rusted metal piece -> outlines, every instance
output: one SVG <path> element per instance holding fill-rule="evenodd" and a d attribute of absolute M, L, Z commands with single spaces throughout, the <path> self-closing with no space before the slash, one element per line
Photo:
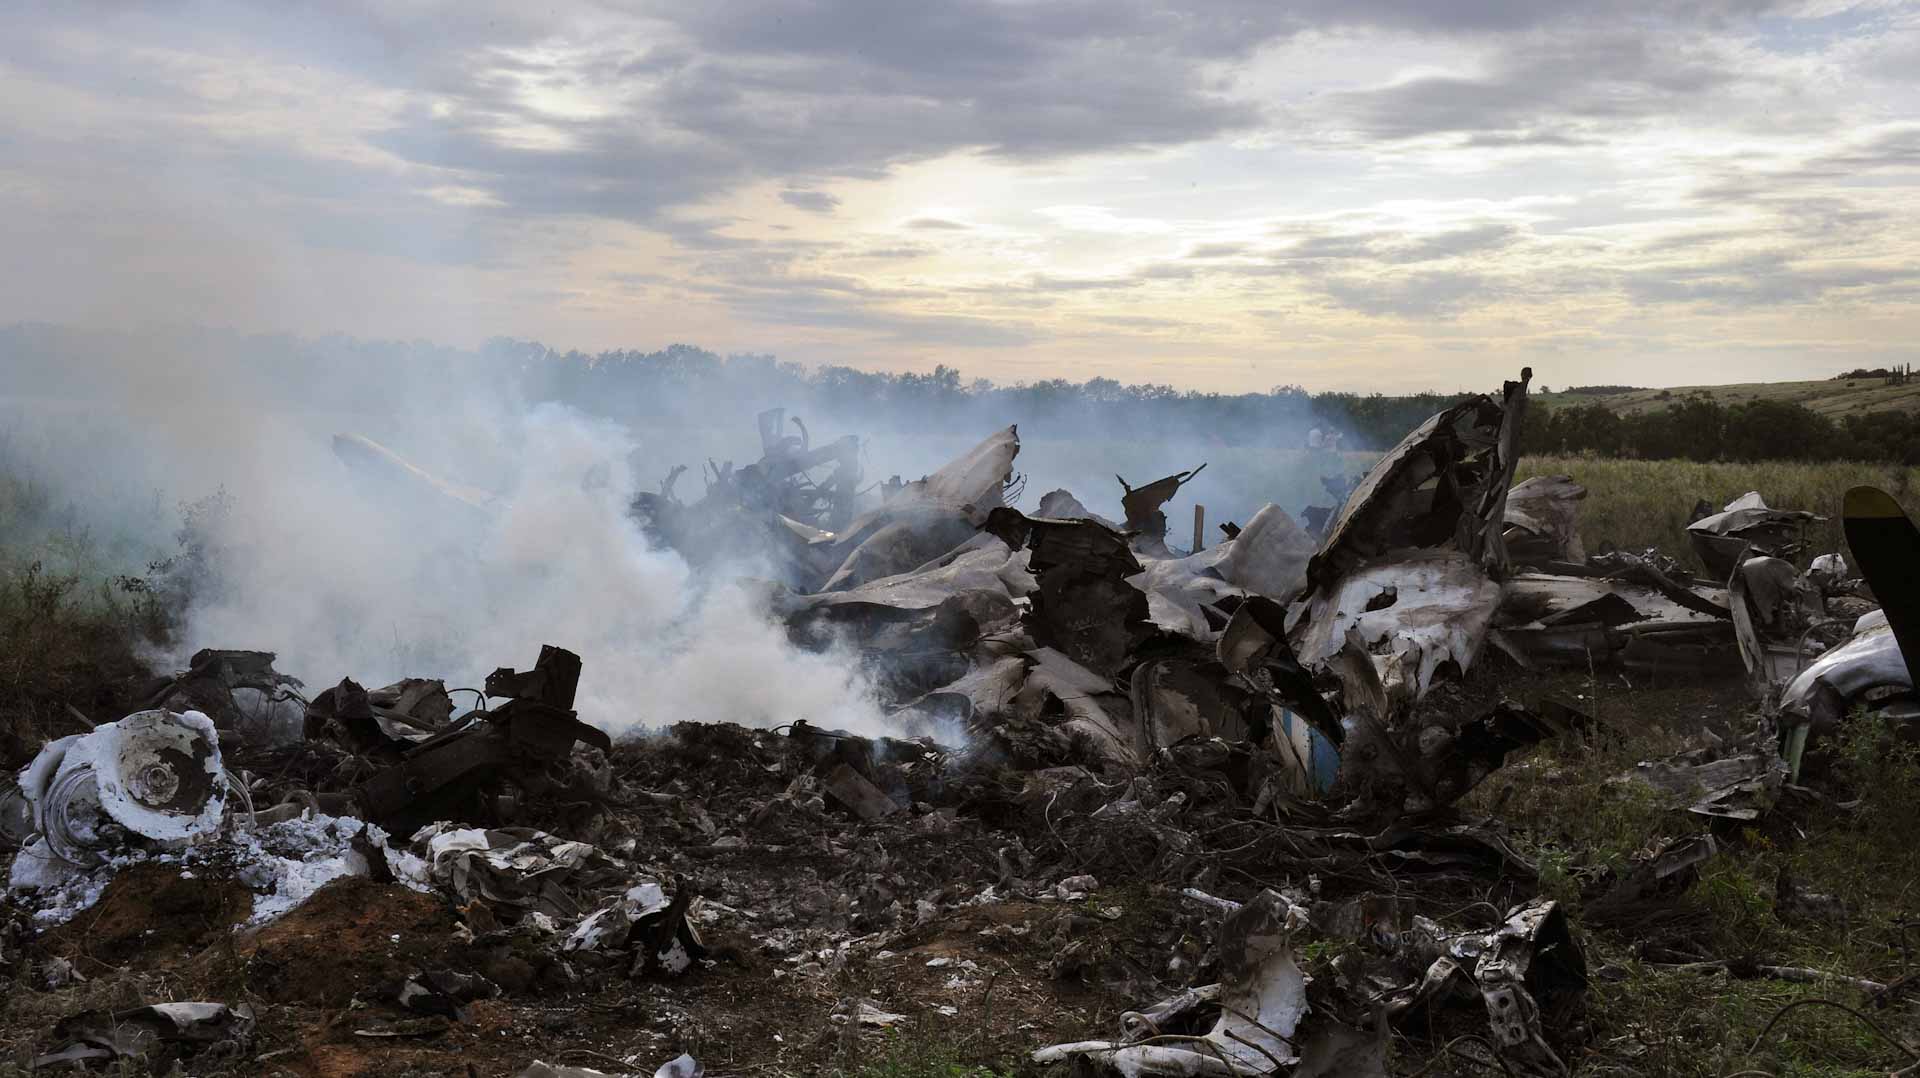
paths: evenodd
<path fill-rule="evenodd" d="M 1208 465 L 1204 463 L 1197 468 L 1167 476 L 1137 488 L 1130 486 L 1122 476 L 1114 476 L 1124 490 L 1122 503 L 1125 514 L 1125 529 L 1152 539 L 1164 539 L 1168 531 L 1168 522 L 1161 508 L 1178 493 L 1180 488 L 1197 476 Z"/>
<path fill-rule="evenodd" d="M 566 758 L 579 742 L 610 752 L 612 742 L 606 733 L 579 720 L 571 708 L 581 669 L 578 655 L 548 644 L 533 669 L 521 673 L 503 667 L 487 678 L 489 694 L 522 693 L 497 707 L 405 750 L 399 762 L 374 774 L 353 791 L 368 818 L 397 833 L 434 821 L 453 819 L 487 823 L 492 814 L 486 795 L 503 782 L 535 795 L 550 788 L 549 766 Z"/>

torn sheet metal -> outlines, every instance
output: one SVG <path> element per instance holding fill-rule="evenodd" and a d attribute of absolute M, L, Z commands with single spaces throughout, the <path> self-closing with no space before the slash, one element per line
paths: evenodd
<path fill-rule="evenodd" d="M 1740 659 L 1733 622 L 1727 616 L 1724 590 L 1709 588 L 1688 589 L 1695 602 L 1683 604 L 1653 584 L 1595 576 L 1552 575 L 1522 572 L 1508 581 L 1494 624 L 1492 642 L 1524 666 L 1616 666 L 1635 671 L 1737 670 Z"/>
<path fill-rule="evenodd" d="M 1711 577 L 1723 581 L 1729 577 L 1744 555 L 1770 556 L 1791 559 L 1805 548 L 1804 536 L 1807 525 L 1825 519 L 1807 511 L 1774 509 L 1767 506 L 1756 490 L 1746 494 L 1730 503 L 1720 512 L 1695 521 L 1686 527 L 1689 541 Z"/>
<path fill-rule="evenodd" d="M 1729 580 L 1728 597 L 1736 636 L 1754 694 L 1764 700 L 1773 699 L 1778 689 L 1799 675 L 1807 663 L 1808 630 L 1818 627 L 1838 629 L 1839 625 L 1826 617 L 1823 590 L 1807 575 L 1800 574 L 1789 561 L 1771 557 L 1743 558 Z"/>
<path fill-rule="evenodd" d="M 990 436 L 936 472 L 891 491 L 882 507 L 861 516 L 836 535 L 829 554 L 835 566 L 816 591 L 841 591 L 912 570 L 942 556 L 972 537 L 989 512 L 1005 504 L 1006 491 L 1016 480 L 1011 466 L 1020 449 L 1016 427 L 1010 426 Z"/>
<path fill-rule="evenodd" d="M 535 829 L 519 828 L 488 830 L 460 827 L 444 822 L 430 825 L 412 837 L 413 852 L 423 861 L 426 881 L 450 891 L 464 903 L 479 897 L 494 905 L 513 907 L 567 921 L 582 914 L 581 894 L 616 882 L 626 873 L 622 865 L 590 844 L 562 839 Z"/>
<path fill-rule="evenodd" d="M 1698 747 L 1660 760 L 1639 762 L 1625 777 L 1649 787 L 1675 808 L 1683 807 L 1697 815 L 1753 822 L 1770 807 L 1788 776 L 1788 764 L 1779 754 L 1771 736 L 1749 738 L 1731 745 Z"/>
<path fill-rule="evenodd" d="M 229 789 L 221 758 L 218 735 L 211 720 L 199 712 L 174 713 L 160 710 L 142 712 L 99 726 L 90 733 L 62 738 L 48 744 L 22 774 L 19 788 L 33 807 L 35 828 L 53 854 L 71 865 L 98 864 L 113 847 L 142 840 L 181 844 L 209 837 L 220 830 Z"/>
<path fill-rule="evenodd" d="M 1250 686 L 1269 695 L 1275 704 L 1296 713 L 1332 747 L 1338 747 L 1346 737 L 1343 725 L 1314 684 L 1312 673 L 1299 661 L 1285 635 L 1286 609 L 1274 600 L 1256 596 L 1242 603 L 1217 641 L 1214 653 L 1226 670 L 1245 679 Z"/>
<path fill-rule="evenodd" d="M 1601 895 L 1583 905 L 1582 916 L 1589 924 L 1623 926 L 1644 917 L 1659 907 L 1670 905 L 1674 897 L 1691 886 L 1698 876 L 1698 868 L 1718 854 L 1718 845 L 1711 834 L 1702 834 L 1669 842 L 1651 856 L 1637 864 Z"/>
<path fill-rule="evenodd" d="M 1124 768 L 1138 767 L 1141 757 L 1133 722 L 1128 714 L 1129 701 L 1112 679 L 1088 668 L 1057 649 L 1043 646 L 1028 653 L 1033 662 L 1020 696 L 1025 699 L 1041 698 L 1051 702 L 1064 715 L 1059 727 L 1083 741 L 1100 761 Z M 1036 713 L 1048 709 L 1037 702 L 1022 709 Z"/>
<path fill-rule="evenodd" d="M 1382 459 L 1357 486 L 1307 567 L 1307 586 L 1287 613 L 1286 636 L 1301 665 L 1339 678 L 1346 710 L 1377 743 L 1359 750 L 1342 740 L 1343 769 L 1369 770 L 1405 754 L 1394 733 L 1397 715 L 1425 695 L 1440 670 L 1468 671 L 1493 625 L 1509 566 L 1500 527 L 1517 457 L 1517 439 L 1531 368 L 1504 385 L 1501 402 L 1481 394 L 1434 415 Z M 1416 769 L 1403 761 L 1397 769 L 1410 779 Z"/>
<path fill-rule="evenodd" d="M 685 972 L 708 953 L 688 915 L 693 908 L 693 894 L 683 881 L 670 899 L 658 880 L 642 876 L 624 892 L 583 919 L 560 947 L 563 953 L 607 954 L 631 952 L 630 976 L 658 973 L 677 975 Z"/>
<path fill-rule="evenodd" d="M 1851 638 L 1817 658 L 1788 684 L 1780 700 L 1781 711 L 1789 720 L 1809 725 L 1812 735 L 1824 735 L 1833 731 L 1854 706 L 1863 704 L 1908 718 L 1920 713 L 1920 703 L 1915 697 L 1913 678 L 1884 611 L 1878 609 L 1857 619 Z"/>
<path fill-rule="evenodd" d="M 904 705 L 895 715 L 905 713 L 948 719 L 957 723 L 965 723 L 980 717 L 1001 714 L 1010 708 L 1026 683 L 1028 662 L 1023 655 L 1002 656 L 982 662 L 954 681 Z"/>
<path fill-rule="evenodd" d="M 1012 465 L 1020 450 L 1017 427 L 1012 425 L 994 433 L 931 475 L 905 485 L 891 500 L 921 501 L 960 506 L 972 506 L 983 512 L 1004 504 L 1001 494 L 1014 478 Z"/>
<path fill-rule="evenodd" d="M 797 644 L 816 647 L 848 641 L 864 649 L 923 651 L 931 648 L 948 650 L 970 646 L 981 633 L 1010 623 L 1019 615 L 1014 600 L 1037 587 L 1023 557 L 989 535 L 974 533 L 946 554 L 911 571 L 875 580 L 847 590 L 800 597 L 775 584 L 769 600 L 774 613 L 784 619 Z M 963 615 L 967 625 L 962 626 L 956 616 Z"/>
<path fill-rule="evenodd" d="M 1505 701 L 1473 717 L 1451 708 L 1410 707 L 1384 710 L 1385 688 L 1372 680 L 1373 669 L 1356 646 L 1338 654 L 1335 667 L 1347 691 L 1344 721 L 1349 732 L 1341 747 L 1341 787 L 1357 801 L 1391 813 L 1431 811 L 1453 803 L 1502 766 L 1509 753 L 1567 733 L 1573 725 L 1558 715 L 1537 713 Z"/>
<path fill-rule="evenodd" d="M 208 716 L 220 731 L 238 733 L 256 740 L 277 740 L 291 736 L 303 703 L 300 680 L 274 670 L 275 653 L 235 649 L 201 649 L 189 659 L 187 670 L 146 683 L 136 697 L 136 710 L 197 711 Z"/>
<path fill-rule="evenodd" d="M 1306 579 L 1306 568 L 1317 548 L 1317 543 L 1278 506 L 1270 504 L 1262 507 L 1224 547 L 1226 555 L 1216 564 L 1220 575 L 1230 583 L 1247 591 L 1285 602 L 1301 589 Z"/>
<path fill-rule="evenodd" d="M 1303 1062 L 1295 1045 L 1308 1010 L 1306 981 L 1294 955 L 1293 940 L 1310 923 L 1306 909 L 1292 904 L 1273 890 L 1264 890 L 1223 923 L 1220 942 L 1221 980 L 1211 1005 L 1197 993 L 1190 996 L 1192 1007 L 1153 1007 L 1149 1011 L 1170 1022 L 1179 1014 L 1218 1014 L 1211 1028 L 1199 1033 L 1167 1035 L 1166 1026 L 1135 1018 L 1122 1041 L 1087 1041 L 1057 1045 L 1034 1052 L 1032 1060 L 1040 1065 L 1074 1061 L 1095 1073 L 1125 1076 L 1161 1075 L 1198 1076 L 1274 1075 Z"/>
<path fill-rule="evenodd" d="M 254 1025 L 253 1010 L 244 1004 L 233 1007 L 218 1002 L 176 1002 L 151 1005 L 113 1012 L 87 1011 L 61 1019 L 54 1027 L 54 1036 L 63 1046 L 33 1059 L 34 1070 L 64 1065 L 87 1068 L 91 1063 L 143 1059 L 164 1045 L 185 1056 L 213 1049 L 222 1057 L 235 1057 L 249 1046 Z"/>
<path fill-rule="evenodd" d="M 1554 562 L 1579 564 L 1587 559 L 1578 531 L 1578 515 L 1581 501 L 1587 497 L 1587 489 L 1566 475 L 1530 477 L 1509 489 L 1503 521 L 1503 537 L 1512 562 L 1523 565 L 1542 565 Z"/>
<path fill-rule="evenodd" d="M 856 521 L 828 547 L 833 567 L 817 590 L 824 592 L 844 591 L 884 578 L 907 573 L 972 538 L 981 517 L 977 509 L 943 503 L 921 504 L 889 505 Z"/>
<path fill-rule="evenodd" d="M 1053 519 L 1082 519 L 1093 520 L 1117 531 L 1124 530 L 1120 524 L 1092 512 L 1071 492 L 1063 488 L 1048 492 L 1040 498 L 1035 516 Z"/>
<path fill-rule="evenodd" d="M 1222 544 L 1211 549 L 1182 558 L 1155 558 L 1143 555 L 1144 572 L 1124 580 L 1147 595 L 1149 620 L 1159 629 L 1203 643 L 1210 643 L 1228 621 L 1230 608 L 1248 592 L 1223 579 L 1217 568 L 1230 552 L 1233 544 Z"/>
<path fill-rule="evenodd" d="M 1180 489 L 1207 467 L 1204 463 L 1194 469 L 1176 473 L 1135 488 L 1119 475 L 1114 476 L 1123 489 L 1122 503 L 1125 514 L 1124 529 L 1139 536 L 1138 540 L 1148 549 L 1157 548 L 1164 550 L 1164 539 L 1168 530 L 1168 523 L 1162 508 Z"/>
<path fill-rule="evenodd" d="M 1397 1025 L 1427 1020 L 1421 1016 L 1430 1008 L 1450 1004 L 1480 1004 L 1504 1072 L 1534 1078 L 1563 1078 L 1571 1070 L 1547 1041 L 1547 1031 L 1566 1029 L 1583 1009 L 1588 981 L 1585 960 L 1563 911 L 1551 900 L 1538 898 L 1508 910 L 1502 924 L 1492 931 L 1451 932 L 1428 918 L 1412 914 L 1408 904 L 1386 896 L 1366 896 L 1361 900 L 1318 915 L 1330 928 L 1359 933 L 1360 941 L 1389 959 L 1384 964 L 1356 955 L 1340 959 L 1336 966 L 1350 991 L 1383 1004 L 1385 1015 Z"/>
<path fill-rule="evenodd" d="M 1519 382 L 1506 382 L 1500 402 L 1482 394 L 1435 414 L 1409 434 L 1374 466 L 1347 500 L 1307 569 L 1308 587 L 1314 594 L 1334 589 L 1345 575 L 1391 551 L 1451 547 L 1475 562 L 1502 571 L 1507 563 L 1500 535 L 1506 497 L 1517 461 L 1515 444 L 1531 371 L 1528 367 Z"/>
<path fill-rule="evenodd" d="M 304 735 L 308 740 L 329 738 L 361 751 L 397 750 L 429 739 L 448 728 L 454 705 L 441 680 L 410 678 L 370 691 L 348 678 L 317 695 L 305 708 Z"/>
<path fill-rule="evenodd" d="M 1510 912 L 1506 922 L 1480 945 L 1472 974 L 1487 1011 L 1491 1039 L 1509 1068 L 1522 1075 L 1557 1076 L 1569 1074 L 1571 1070 L 1547 1042 L 1544 1030 L 1565 1028 L 1570 1011 L 1582 1004 L 1587 982 L 1584 958 L 1573 938 L 1566 919 L 1556 903 L 1539 899 Z"/>
<path fill-rule="evenodd" d="M 1150 753 L 1189 738 L 1220 738 L 1236 743 L 1255 739 L 1256 727 L 1266 727 L 1271 706 L 1263 696 L 1230 685 L 1223 669 L 1209 653 L 1193 656 L 1166 656 L 1143 660 L 1134 668 L 1129 693 L 1133 713 L 1138 719 L 1141 751 Z"/>
<path fill-rule="evenodd" d="M 1297 612 L 1289 637 L 1300 661 L 1310 666 L 1327 666 L 1346 645 L 1349 633 L 1357 633 L 1393 703 L 1408 703 L 1426 693 L 1436 672 L 1446 664 L 1462 672 L 1470 668 L 1499 608 L 1503 590 L 1467 553 L 1452 548 L 1409 552 L 1356 566 L 1330 587 L 1317 591 Z"/>
<path fill-rule="evenodd" d="M 982 527 L 1015 550 L 1031 547 L 1028 565 L 1037 582 L 1026 623 L 1035 641 L 1104 676 L 1111 676 L 1125 663 L 1135 647 L 1152 633 L 1147 595 L 1126 580 L 1143 572 L 1124 535 L 1089 520 L 1062 521 L 1028 517 L 1004 506 L 993 511 Z"/>

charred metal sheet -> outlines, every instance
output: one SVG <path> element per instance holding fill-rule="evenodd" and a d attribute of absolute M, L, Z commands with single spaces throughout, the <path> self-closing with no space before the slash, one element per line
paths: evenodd
<path fill-rule="evenodd" d="M 245 1004 L 233 1007 L 217 1002 L 171 1002 L 115 1011 L 85 1011 L 63 1018 L 54 1026 L 53 1035 L 63 1046 L 31 1060 L 34 1070 L 71 1066 L 89 1069 L 91 1063 L 142 1059 L 164 1044 L 188 1054 L 217 1049 L 217 1054 L 232 1059 L 250 1047 L 255 1015 Z"/>
<path fill-rule="evenodd" d="M 1293 952 L 1293 937 L 1308 926 L 1307 910 L 1266 889 L 1228 918 L 1221 931 L 1221 980 L 1210 1001 L 1199 996 L 1147 1009 L 1173 1025 L 1135 1018 L 1121 1041 L 1088 1041 L 1057 1045 L 1034 1052 L 1032 1060 L 1041 1064 L 1075 1061 L 1089 1073 L 1127 1076 L 1150 1075 L 1217 1076 L 1290 1074 L 1303 1060 L 1296 1042 L 1306 1040 L 1300 1031 L 1309 1013 L 1306 981 Z M 1182 1018 L 1202 1020 L 1213 1017 L 1212 1027 L 1189 1030 L 1178 1022 Z"/>
<path fill-rule="evenodd" d="M 1557 903 L 1546 900 L 1536 900 L 1511 912 L 1506 921 L 1479 949 L 1472 975 L 1486 1007 L 1491 1037 L 1506 1064 L 1520 1074 L 1554 1076 L 1571 1073 L 1567 1065 L 1545 1040 L 1546 1028 L 1565 1029 L 1584 1001 L 1587 979 L 1584 958 Z"/>
<path fill-rule="evenodd" d="M 1216 737 L 1235 742 L 1265 740 L 1271 724 L 1267 714 L 1271 709 L 1265 698 L 1230 685 L 1223 667 L 1209 655 L 1153 658 L 1140 662 L 1134 669 L 1129 690 L 1134 714 L 1139 718 L 1142 751 L 1151 752 L 1187 739 Z"/>
<path fill-rule="evenodd" d="M 1625 579 L 1521 573 L 1509 580 L 1489 639 L 1524 666 L 1616 666 L 1631 670 L 1737 670 L 1740 659 L 1732 621 L 1728 620 L 1717 589 L 1687 589 L 1692 602 L 1683 605 L 1658 587 Z"/>
<path fill-rule="evenodd" d="M 1585 560 L 1586 554 L 1578 533 L 1577 521 L 1580 503 L 1587 495 L 1587 489 L 1564 475 L 1531 477 L 1514 486 L 1508 493 L 1503 520 L 1503 537 L 1510 557 L 1516 564 L 1539 565 L 1549 562 L 1579 563 Z"/>
<path fill-rule="evenodd" d="M 1688 609 L 1718 618 L 1730 618 L 1729 605 L 1719 587 L 1701 585 L 1678 572 L 1671 559 L 1614 551 L 1591 560 L 1591 566 L 1603 570 L 1608 579 L 1643 585 L 1652 588 L 1673 602 Z"/>
<path fill-rule="evenodd" d="M 489 821 L 494 817 L 489 801 L 501 782 L 536 796 L 553 788 L 550 765 L 567 757 L 578 742 L 609 751 L 612 742 L 604 732 L 579 720 L 571 708 L 581 669 L 578 655 L 547 644 L 534 668 L 520 673 L 503 667 L 487 677 L 489 695 L 520 694 L 458 727 L 445 730 L 407 749 L 399 762 L 373 774 L 353 791 L 368 818 L 400 833 L 435 820 Z"/>
<path fill-rule="evenodd" d="M 1142 758 L 1128 698 L 1112 678 L 1075 661 L 1072 657 L 1052 647 L 1040 647 L 1028 653 L 1032 664 L 1020 694 L 1023 712 L 1040 715 L 1052 712 L 1057 726 L 1088 747 L 1100 764 L 1129 768 L 1137 767 Z"/>
<path fill-rule="evenodd" d="M 1343 986 L 1382 1003 L 1386 1016 L 1397 1025 L 1424 1026 L 1434 1007 L 1479 1004 L 1487 1018 L 1491 1043 L 1499 1054 L 1501 1071 L 1530 1078 L 1560 1078 L 1570 1070 L 1548 1042 L 1547 1032 L 1566 1029 L 1580 1015 L 1588 982 L 1584 958 L 1557 903 L 1540 898 L 1509 909 L 1502 924 L 1491 931 L 1454 932 L 1429 919 L 1412 913 L 1408 904 L 1386 896 L 1367 896 L 1336 910 L 1316 911 L 1318 921 L 1354 934 L 1380 957 L 1348 955 L 1336 964 Z"/>
<path fill-rule="evenodd" d="M 1517 435 L 1531 369 L 1518 382 L 1506 382 L 1500 402 L 1480 395 L 1438 413 L 1407 436 L 1371 470 L 1354 491 L 1306 568 L 1307 584 L 1287 615 L 1286 638 L 1302 666 L 1338 678 L 1342 692 L 1341 786 L 1387 812 L 1407 811 L 1445 803 L 1420 755 L 1426 723 L 1406 716 L 1442 670 L 1469 670 L 1493 624 L 1508 567 L 1501 530 L 1507 493 L 1517 461 Z"/>
<path fill-rule="evenodd" d="M 907 572 L 952 550 L 977 534 L 978 517 L 972 511 L 957 505 L 938 504 L 887 506 L 858 520 L 828 547 L 836 563 L 817 590 L 825 592 L 848 590 L 885 578 Z"/>
<path fill-rule="evenodd" d="M 1057 489 L 1042 496 L 1038 504 L 1036 516 L 1053 519 L 1084 519 L 1093 520 L 1116 530 L 1123 530 L 1120 524 L 1092 512 L 1067 489 Z"/>
<path fill-rule="evenodd" d="M 1644 918 L 1685 890 L 1697 879 L 1699 867 L 1717 854 L 1718 846 L 1712 835 L 1698 835 L 1669 842 L 1656 853 L 1630 870 L 1597 898 L 1583 904 L 1583 918 L 1590 923 L 1619 926 Z"/>
<path fill-rule="evenodd" d="M 1361 564 L 1395 550 L 1452 546 L 1475 562 L 1504 570 L 1506 559 L 1500 539 L 1506 496 L 1517 462 L 1515 442 L 1531 371 L 1528 367 L 1518 382 L 1506 382 L 1500 402 L 1481 394 L 1436 414 L 1411 432 L 1366 475 L 1330 525 L 1328 535 L 1306 570 L 1310 594 L 1329 590 Z"/>
<path fill-rule="evenodd" d="M 1511 752 L 1569 732 L 1577 722 L 1559 714 L 1537 713 L 1506 701 L 1476 716 L 1419 702 L 1410 707 L 1382 710 L 1383 687 L 1374 685 L 1370 693 L 1354 693 L 1354 686 L 1365 684 L 1373 669 L 1353 648 L 1337 657 L 1347 690 L 1345 717 L 1348 735 L 1341 747 L 1341 767 L 1338 788 L 1360 804 L 1387 814 L 1427 812 L 1453 803 L 1502 766 Z"/>
<path fill-rule="evenodd" d="M 1147 594 L 1150 620 L 1160 629 L 1203 643 L 1210 643 L 1225 625 L 1235 604 L 1246 596 L 1247 592 L 1224 579 L 1217 568 L 1231 551 L 1231 544 L 1223 544 L 1209 550 L 1181 558 L 1156 558 L 1142 554 L 1145 568 L 1142 574 L 1126 580 Z"/>
<path fill-rule="evenodd" d="M 1273 600 L 1258 596 L 1247 599 L 1236 611 L 1216 645 L 1216 654 L 1224 669 L 1243 677 L 1254 687 L 1296 712 L 1335 747 L 1341 744 L 1346 734 L 1340 721 L 1317 690 L 1311 673 L 1296 657 L 1284 633 L 1285 609 Z"/>
<path fill-rule="evenodd" d="M 359 751 L 388 755 L 406 746 L 427 740 L 447 727 L 454 706 L 443 682 L 436 679 L 406 679 L 373 691 L 366 690 L 350 679 L 343 679 L 340 684 L 317 695 L 305 708 L 304 735 L 307 740 L 327 738 Z"/>
<path fill-rule="evenodd" d="M 1650 787 L 1668 803 L 1698 815 L 1752 822 L 1766 812 L 1789 774 L 1769 731 L 1766 737 L 1754 737 L 1730 745 L 1692 749 L 1661 760 L 1640 762 L 1627 777 Z"/>
<path fill-rule="evenodd" d="M 1143 572 L 1124 535 L 1092 521 L 1031 518 L 1005 506 L 991 511 L 983 528 L 1015 549 L 1031 548 L 1028 566 L 1037 583 L 1026 622 L 1037 644 L 1056 648 L 1073 661 L 1108 677 L 1118 671 L 1131 653 L 1152 631 L 1146 594 L 1126 580 Z"/>
<path fill-rule="evenodd" d="M 1724 581 L 1732 574 L 1744 554 L 1779 557 L 1791 559 L 1805 548 L 1804 534 L 1807 525 L 1824 519 L 1806 511 L 1773 509 L 1766 505 L 1758 492 L 1750 492 L 1726 506 L 1723 511 L 1695 521 L 1687 526 L 1688 537 L 1703 565 L 1714 579 Z"/>
<path fill-rule="evenodd" d="M 845 762 L 837 765 L 822 777 L 821 788 L 830 797 L 849 812 L 863 820 L 875 820 L 900 810 L 901 806 L 875 785 Z"/>
<path fill-rule="evenodd" d="M 275 653 L 232 649 L 201 649 L 189 659 L 188 669 L 167 678 L 152 680 L 143 686 L 138 697 L 138 707 L 143 710 L 199 711 L 211 718 L 218 730 L 263 736 L 269 732 L 262 713 L 271 714 L 275 705 L 288 702 L 295 713 L 300 709 L 302 681 L 274 670 Z M 262 707 L 246 707 L 236 695 L 244 690 L 258 694 Z"/>
<path fill-rule="evenodd" d="M 1197 468 L 1167 476 L 1137 488 L 1131 487 L 1123 477 L 1114 476 L 1124 490 L 1122 501 L 1125 518 L 1125 530 L 1139 534 L 1150 542 L 1164 539 L 1169 525 L 1161 507 L 1175 496 L 1180 488 L 1199 474 L 1206 467 L 1204 463 Z"/>

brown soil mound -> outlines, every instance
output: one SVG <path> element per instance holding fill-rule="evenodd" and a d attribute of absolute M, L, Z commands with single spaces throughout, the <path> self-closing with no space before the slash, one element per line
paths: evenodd
<path fill-rule="evenodd" d="M 366 997 L 428 965 L 443 965 L 456 918 L 444 900 L 393 884 L 379 884 L 362 877 L 347 877 L 325 885 L 302 905 L 239 941 L 239 948 L 247 960 L 249 989 L 276 1002 L 305 1002 L 341 1007 L 357 994 Z"/>
<path fill-rule="evenodd" d="M 110 881 L 97 905 L 47 934 L 47 950 L 77 963 L 83 973 L 91 973 L 91 963 L 144 970 L 167 968 L 222 941 L 250 917 L 254 898 L 247 888 L 234 880 L 183 874 L 177 866 L 143 864 L 128 868 Z"/>

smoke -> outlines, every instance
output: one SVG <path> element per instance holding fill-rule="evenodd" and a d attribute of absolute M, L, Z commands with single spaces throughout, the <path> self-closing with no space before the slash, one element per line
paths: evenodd
<path fill-rule="evenodd" d="M 1034 414 L 1006 414 L 1008 397 L 965 395 L 915 403 L 813 385 L 764 358 L 717 362 L 684 349 L 611 376 L 575 359 L 332 338 L 310 341 L 192 329 L 131 335 L 21 325 L 0 330 L 0 476 L 26 474 L 57 495 L 63 528 L 78 526 L 95 540 L 96 572 L 141 571 L 147 558 L 169 553 L 180 503 L 202 501 L 190 539 L 202 558 L 173 666 L 200 647 L 266 649 L 315 691 L 348 676 L 370 686 L 413 675 L 476 686 L 496 666 L 526 667 L 546 642 L 579 651 L 585 663 L 578 706 L 585 718 L 615 733 L 691 720 L 773 725 L 797 720 L 872 733 L 887 727 L 855 655 L 795 650 L 745 579 L 778 575 L 767 566 L 734 563 L 692 572 L 677 553 L 652 549 L 624 510 L 636 490 L 654 490 L 673 465 L 691 466 L 676 493 L 697 500 L 704 462 L 748 464 L 761 454 L 754 413 L 781 404 L 807 422 L 816 446 L 847 432 L 862 436 L 867 483 L 929 474 L 1008 422 L 1020 422 L 1026 509 L 1055 487 L 1068 487 L 1095 513 L 1121 518 L 1119 474 L 1136 486 L 1206 462 L 1209 468 L 1166 507 L 1172 544 L 1187 545 L 1193 504 L 1207 505 L 1209 545 L 1225 520 L 1247 521 L 1267 501 L 1290 511 L 1330 502 L 1319 477 L 1364 468 L 1365 461 L 1303 451 L 1310 417 L 1142 405 L 1121 425 L 1070 393 Z M 388 456 L 354 467 L 332 448 L 336 434 L 364 435 L 459 490 L 458 498 L 395 477 Z M 19 541 L 18 529 L 0 519 L 0 546 Z"/>
<path fill-rule="evenodd" d="M 274 650 L 280 667 L 316 691 L 346 676 L 373 686 L 408 676 L 444 677 L 450 685 L 477 685 L 497 666 L 527 667 L 547 642 L 580 652 L 584 666 L 576 705 L 583 718 L 617 735 L 685 720 L 771 726 L 798 720 L 871 734 L 887 730 L 871 686 L 848 654 L 796 650 L 754 595 L 759 566 L 735 564 L 696 576 L 676 553 L 652 549 L 625 511 L 636 487 L 627 462 L 636 445 L 622 426 L 551 403 L 526 404 L 476 369 L 451 378 L 399 371 L 344 387 L 338 370 L 313 385 L 288 366 L 207 354 L 180 356 L 157 378 L 148 355 L 91 355 L 96 374 L 90 396 L 13 400 L 14 462 L 58 487 L 105 534 L 155 528 L 148 497 L 134 510 L 113 493 L 152 486 L 187 501 L 221 489 L 227 495 L 195 519 L 204 562 L 171 665 L 202 646 Z M 331 447 L 334 432 L 367 434 L 442 477 L 490 494 L 481 510 L 343 460 Z"/>

